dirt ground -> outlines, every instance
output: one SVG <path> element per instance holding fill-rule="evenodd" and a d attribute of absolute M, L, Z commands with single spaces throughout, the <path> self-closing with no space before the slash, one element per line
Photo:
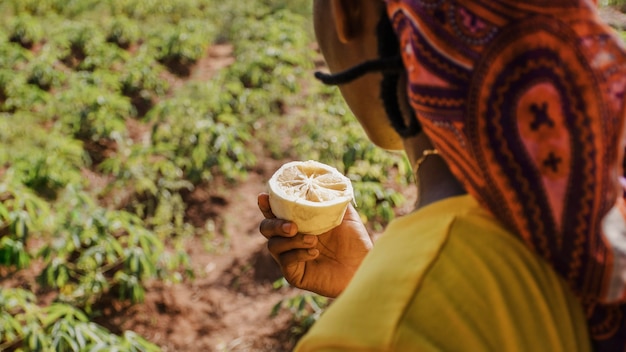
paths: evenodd
<path fill-rule="evenodd" d="M 274 289 L 272 283 L 281 277 L 280 271 L 267 252 L 264 239 L 258 232 L 258 225 L 262 218 L 256 204 L 256 195 L 265 190 L 265 183 L 281 162 L 269 159 L 259 161 L 259 167 L 251 173 L 247 180 L 235 187 L 221 189 L 217 193 L 228 192 L 229 200 L 216 196 L 213 190 L 198 188 L 193 195 L 199 207 L 197 215 L 205 213 L 223 218 L 221 239 L 210 244 L 218 249 L 207 253 L 207 241 L 197 237 L 187 245 L 197 276 L 195 280 L 179 284 L 167 285 L 156 282 L 148 286 L 145 303 L 129 307 L 119 307 L 114 302 L 106 313 L 109 317 L 104 325 L 115 331 L 133 330 L 168 351 L 289 351 L 294 345 L 289 336 L 290 314 L 284 311 L 275 317 L 270 317 L 271 308 L 282 298 L 297 294 L 298 290 L 290 288 Z"/>

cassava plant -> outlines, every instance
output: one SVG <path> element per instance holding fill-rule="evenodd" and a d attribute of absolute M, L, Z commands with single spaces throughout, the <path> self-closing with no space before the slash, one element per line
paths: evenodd
<path fill-rule="evenodd" d="M 38 256 L 43 259 L 44 267 L 39 276 L 39 283 L 58 290 L 58 300 L 88 309 L 110 290 L 117 293 L 120 299 L 141 302 L 144 296 L 144 280 L 157 277 L 160 264 L 160 256 L 164 249 L 162 244 L 152 231 L 148 230 L 140 219 L 134 215 L 123 211 L 107 210 L 93 203 L 89 196 L 79 190 L 69 188 L 58 206 L 63 210 L 57 216 L 57 225 L 51 235 L 54 240 L 41 247 Z"/>
<path fill-rule="evenodd" d="M 43 199 L 37 196 L 33 191 L 21 184 L 14 174 L 14 170 L 10 169 L 5 172 L 3 179 L 0 183 L 0 267 L 7 267 L 16 270 L 28 267 L 33 256 L 28 250 L 28 242 L 31 236 L 35 235 L 48 225 L 52 212 L 49 204 Z"/>
<path fill-rule="evenodd" d="M 39 21 L 35 18 L 27 14 L 25 14 L 14 18 L 9 25 L 9 40 L 20 45 L 25 48 L 31 48 L 36 44 L 40 42 L 43 36 L 43 30 Z"/>
<path fill-rule="evenodd" d="M 185 177 L 194 184 L 212 180 L 214 174 L 220 174 L 231 180 L 236 180 L 246 176 L 248 167 L 254 164 L 255 158 L 249 149 L 247 143 L 251 138 L 249 127 L 240 120 L 233 109 L 232 103 L 237 101 L 237 97 L 232 96 L 228 99 L 221 100 L 215 105 L 210 97 L 220 93 L 221 87 L 209 83 L 191 85 L 179 95 L 161 103 L 148 115 L 149 119 L 155 123 L 152 138 L 155 150 L 159 153 L 175 163 L 185 173 Z M 194 99 L 193 94 L 200 96 L 207 96 L 204 100 Z M 191 96 L 186 95 L 185 91 L 194 92 Z"/>
<path fill-rule="evenodd" d="M 215 30 L 208 24 L 200 20 L 190 19 L 173 24 L 164 24 L 158 30 L 153 33 L 150 43 L 156 50 L 156 58 L 173 72 L 182 76 L 189 76 L 191 64 L 192 65 L 205 55 L 208 47 L 213 41 Z"/>
<path fill-rule="evenodd" d="M 122 336 L 113 334 L 105 328 L 90 321 L 89 316 L 81 310 L 71 305 L 62 303 L 54 303 L 48 306 L 40 306 L 35 296 L 32 292 L 22 289 L 0 288 L 0 350 L 35 351 L 131 351 L 152 352 L 161 351 L 158 347 L 131 331 L 125 331 Z"/>

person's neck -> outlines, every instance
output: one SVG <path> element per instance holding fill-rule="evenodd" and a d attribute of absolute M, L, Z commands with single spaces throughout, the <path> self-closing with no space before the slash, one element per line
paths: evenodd
<path fill-rule="evenodd" d="M 418 191 L 415 209 L 418 209 L 427 205 L 446 198 L 467 193 L 464 189 L 452 174 L 444 160 L 440 155 L 431 155 L 426 157 L 420 165 L 415 178 Z M 423 132 L 417 136 L 403 140 L 406 154 L 413 167 L 413 172 L 415 173 L 416 161 L 424 155 L 424 151 L 434 149 L 433 145 Z"/>

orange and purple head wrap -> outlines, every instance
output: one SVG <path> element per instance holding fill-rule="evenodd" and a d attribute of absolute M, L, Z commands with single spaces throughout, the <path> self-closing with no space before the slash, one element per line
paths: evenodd
<path fill-rule="evenodd" d="M 626 51 L 611 29 L 601 22 L 592 1 L 486 0 L 387 0 L 387 11 L 400 43 L 402 57 L 408 77 L 408 97 L 422 128 L 447 162 L 452 172 L 473 196 L 515 232 L 532 249 L 553 265 L 581 299 L 587 309 L 591 331 L 598 349 L 626 349 L 626 226 L 620 177 L 623 173 L 626 75 Z"/>

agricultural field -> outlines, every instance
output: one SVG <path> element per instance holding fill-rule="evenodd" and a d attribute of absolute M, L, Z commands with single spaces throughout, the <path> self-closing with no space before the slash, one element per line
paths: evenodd
<path fill-rule="evenodd" d="M 312 79 L 313 71 L 324 68 L 312 36 L 309 1 L 123 0 L 1 0 L 0 9 L 0 259 L 0 351 L 287 351 L 329 303 L 325 298 L 291 288 L 282 279 L 257 229 L 262 217 L 255 203 L 274 170 L 287 161 L 313 159 L 335 166 L 353 181 L 359 212 L 374 236 L 408 204 L 411 195 L 409 166 L 403 156 L 382 151 L 369 143 L 335 88 L 326 87 Z"/>
<path fill-rule="evenodd" d="M 313 71 L 325 68 L 312 36 L 309 0 L 261 0 L 241 1 L 189 0 L 0 0 L 0 245 L 0 351 L 288 351 L 331 302 L 324 298 L 288 286 L 268 253 L 257 227 L 262 218 L 255 200 L 274 171 L 287 161 L 314 159 L 334 166 L 352 180 L 360 215 L 375 237 L 391 219 L 409 210 L 414 192 L 408 163 L 402 155 L 383 151 L 370 144 L 335 88 L 326 87 L 313 79 Z M 626 23 L 619 12 L 610 12 L 616 23 Z"/>

